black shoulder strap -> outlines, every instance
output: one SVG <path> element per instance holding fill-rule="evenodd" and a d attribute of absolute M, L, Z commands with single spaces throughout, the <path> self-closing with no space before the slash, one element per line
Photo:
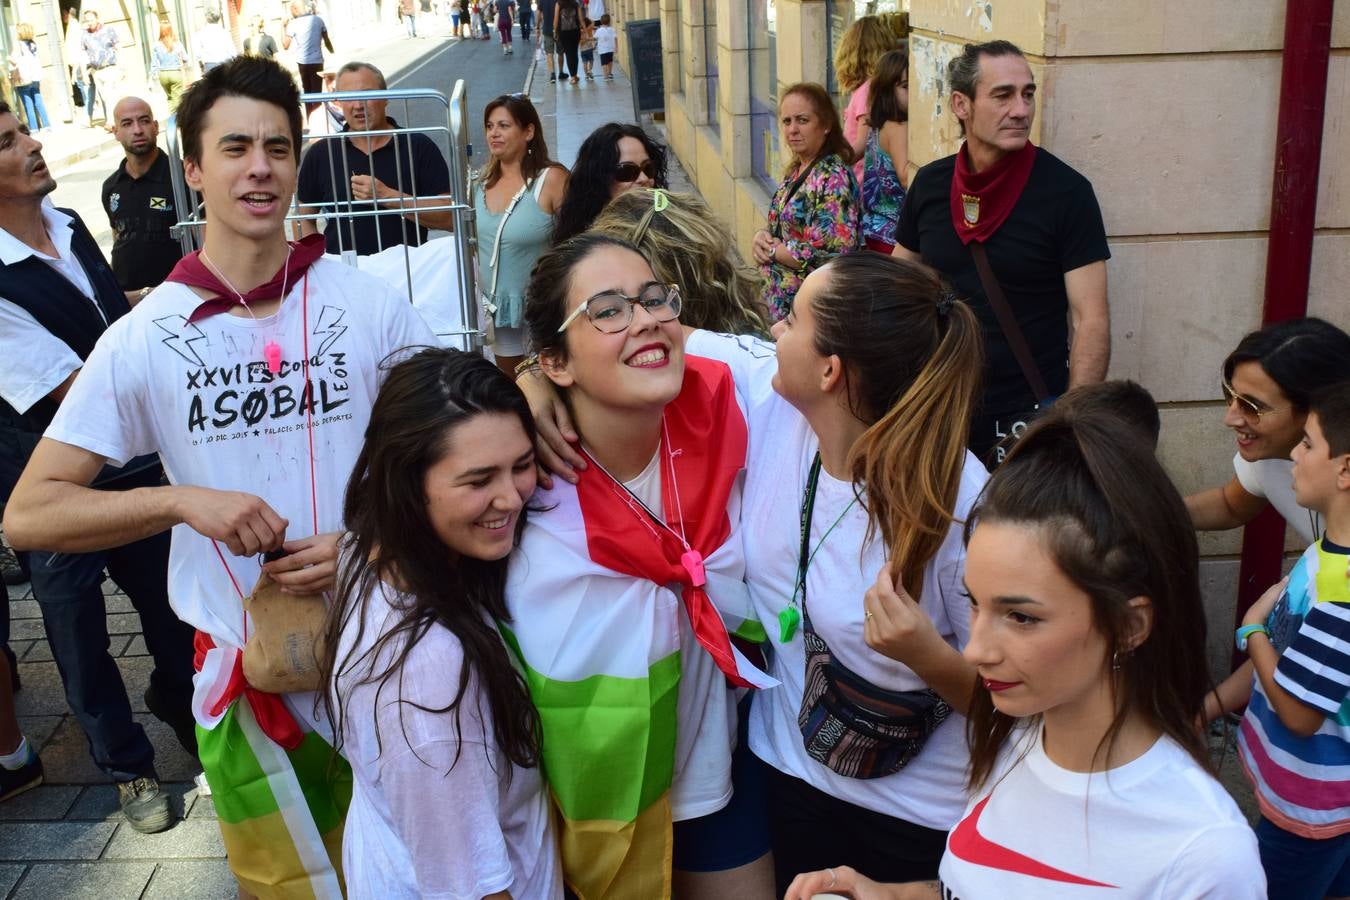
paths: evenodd
<path fill-rule="evenodd" d="M 979 277 L 987 298 L 1022 372 L 1038 403 L 1043 403 L 1051 396 L 1039 370 L 1023 333 L 993 272 L 982 242 L 972 241 L 969 246 Z"/>

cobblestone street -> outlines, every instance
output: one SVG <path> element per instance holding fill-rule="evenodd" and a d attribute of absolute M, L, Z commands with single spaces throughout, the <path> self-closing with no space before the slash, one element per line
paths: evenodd
<path fill-rule="evenodd" d="M 153 662 L 146 652 L 138 618 L 127 598 L 109 581 L 105 583 L 110 651 L 118 662 L 132 706 L 155 747 L 157 771 L 182 820 L 160 835 L 139 834 L 121 818 L 115 789 L 91 761 L 85 736 L 67 705 L 29 584 L 9 588 L 13 648 L 18 658 L 22 689 L 14 698 L 22 729 L 41 755 L 47 775 L 43 785 L 0 805 L 0 895 L 12 898 L 221 898 L 238 896 L 229 872 L 211 798 L 199 796 L 192 779 L 200 770 L 195 760 L 180 748 L 171 730 L 148 713 L 142 698 Z"/>

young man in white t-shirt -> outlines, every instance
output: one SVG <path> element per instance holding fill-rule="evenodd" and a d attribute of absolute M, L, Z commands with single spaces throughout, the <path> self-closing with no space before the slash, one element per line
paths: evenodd
<path fill-rule="evenodd" d="M 1319 318 L 1304 318 L 1280 322 L 1246 335 L 1223 363 L 1222 385 L 1226 404 L 1223 423 L 1235 432 L 1237 451 L 1233 459 L 1234 475 L 1226 484 L 1189 495 L 1185 500 L 1196 530 L 1228 530 L 1246 525 L 1269 505 L 1274 507 L 1307 545 L 1320 537 L 1323 528 L 1319 515 L 1298 505 L 1292 490 L 1290 453 L 1302 436 L 1310 397 L 1315 391 L 1344 377 L 1346 362 L 1350 357 L 1350 335 Z"/>
<path fill-rule="evenodd" d="M 242 601 L 259 576 L 258 554 L 280 550 L 290 555 L 266 565 L 267 574 L 290 594 L 328 591 L 334 582 L 343 490 L 359 450 L 385 359 L 403 347 L 433 344 L 434 337 L 410 306 L 381 281 L 321 258 L 321 244 L 287 244 L 282 225 L 294 191 L 301 138 L 299 95 L 289 73 L 270 60 L 241 56 L 213 70 L 185 94 L 178 111 L 188 184 L 203 194 L 208 220 L 203 250 L 186 258 L 172 276 L 101 337 L 25 472 L 6 512 L 6 532 L 17 546 L 71 551 L 103 548 L 173 528 L 169 594 L 176 614 L 196 628 L 199 670 L 194 705 L 203 765 L 214 793 L 229 860 L 243 892 L 266 898 L 303 883 L 316 897 L 340 897 L 340 834 L 350 789 L 350 772 L 332 769 L 327 723 L 315 720 L 313 694 L 267 694 L 245 684 L 240 663 L 245 642 L 254 629 Z M 115 493 L 86 488 L 102 464 L 157 451 L 172 485 Z"/>

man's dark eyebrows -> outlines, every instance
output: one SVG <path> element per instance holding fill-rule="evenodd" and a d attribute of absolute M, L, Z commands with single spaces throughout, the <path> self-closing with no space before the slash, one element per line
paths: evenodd
<path fill-rule="evenodd" d="M 217 142 L 217 146 L 233 143 L 240 143 L 249 144 L 253 143 L 253 138 L 249 135 L 241 133 L 229 133 L 221 136 Z"/>
<path fill-rule="evenodd" d="M 289 148 L 293 145 L 290 137 L 282 134 L 278 134 L 267 137 L 264 141 L 264 146 L 282 146 Z"/>

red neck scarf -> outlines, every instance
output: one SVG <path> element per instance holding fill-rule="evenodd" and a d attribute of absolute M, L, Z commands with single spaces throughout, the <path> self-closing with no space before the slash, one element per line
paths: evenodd
<path fill-rule="evenodd" d="M 703 559 L 713 554 L 730 536 L 732 526 L 726 513 L 728 499 L 746 459 L 748 431 L 736 401 L 733 382 L 726 364 L 686 355 L 683 386 L 679 395 L 665 409 L 666 436 L 660 446 L 664 518 L 669 528 L 657 526 L 626 491 L 596 465 L 580 471 L 577 492 L 585 524 L 588 549 L 592 561 L 618 572 L 651 581 L 662 586 L 678 583 L 695 637 L 734 686 L 752 687 L 739 671 L 726 628 L 704 587 Z"/>
<path fill-rule="evenodd" d="M 967 144 L 963 143 L 957 154 L 950 195 L 950 205 L 953 225 L 960 240 L 967 245 L 973 241 L 986 242 L 1004 222 L 1018 201 L 1028 181 L 1035 159 L 1036 147 L 1028 140 L 1023 148 L 1007 155 L 982 172 L 975 172 L 970 162 Z"/>
<path fill-rule="evenodd" d="M 325 244 L 323 234 L 313 234 L 289 245 L 293 248 L 283 265 L 270 280 L 251 289 L 240 297 L 200 260 L 201 250 L 182 257 L 165 280 L 203 289 L 217 294 L 197 306 L 188 318 L 188 325 L 241 305 L 247 307 L 251 303 L 278 298 L 284 285 L 296 285 L 310 266 L 325 253 Z"/>

